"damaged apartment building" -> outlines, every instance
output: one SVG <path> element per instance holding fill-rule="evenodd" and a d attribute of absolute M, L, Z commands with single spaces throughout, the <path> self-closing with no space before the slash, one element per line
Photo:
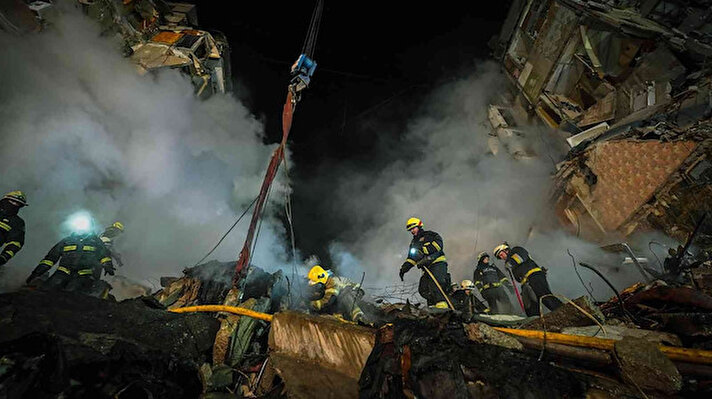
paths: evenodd
<path fill-rule="evenodd" d="M 609 243 L 640 231 L 656 229 L 684 242 L 704 213 L 710 209 L 712 166 L 710 159 L 712 128 L 712 1 L 670 1 L 654 0 L 597 2 L 573 0 L 515 0 L 499 36 L 491 43 L 512 89 L 489 108 L 489 119 L 493 129 L 491 140 L 518 159 L 539 156 L 525 144 L 534 124 L 555 132 L 556 143 L 550 142 L 550 148 L 564 148 L 557 160 L 554 189 L 552 195 L 559 221 L 577 235 L 596 242 Z"/>
<path fill-rule="evenodd" d="M 167 69 L 177 69 L 190 78 L 197 97 L 206 98 L 217 93 L 224 93 L 232 91 L 230 72 L 230 52 L 226 37 L 220 32 L 210 32 L 196 28 L 198 24 L 196 6 L 188 3 L 173 3 L 160 0 L 79 0 L 85 13 L 98 21 L 104 34 L 120 35 L 125 45 L 125 53 L 136 67 L 137 71 L 141 74 Z"/>
<path fill-rule="evenodd" d="M 218 93 L 224 94 L 232 91 L 232 83 L 229 45 L 225 35 L 217 31 L 209 32 L 198 28 L 197 10 L 195 4 L 167 2 L 163 0 L 76 0 L 75 5 L 99 24 L 102 35 L 116 37 L 123 46 L 123 54 L 131 60 L 139 74 L 153 73 L 168 69 L 177 69 L 191 80 L 197 97 L 204 99 Z M 16 35 L 22 35 L 41 31 L 52 24 L 52 20 L 59 11 L 51 0 L 8 0 L 0 3 L 0 29 Z"/>

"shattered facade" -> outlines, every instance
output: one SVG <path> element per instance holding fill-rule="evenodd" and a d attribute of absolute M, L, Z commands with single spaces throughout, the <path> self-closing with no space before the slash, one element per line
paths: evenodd
<path fill-rule="evenodd" d="M 230 49 L 226 37 L 220 32 L 209 32 L 198 28 L 197 10 L 194 4 L 167 2 L 163 0 L 76 0 L 84 13 L 99 23 L 102 35 L 117 36 L 123 45 L 123 52 L 136 67 L 138 73 L 144 74 L 165 69 L 176 69 L 190 78 L 198 98 L 207 98 L 214 94 L 232 92 Z M 0 29 L 19 35 L 42 30 L 46 25 L 51 24 L 52 13 L 56 11 L 51 1 L 8 0 L 0 6 Z"/>
<path fill-rule="evenodd" d="M 564 161 L 558 164 L 553 197 L 560 222 L 578 235 L 593 241 L 609 242 L 642 230 L 658 229 L 683 242 L 704 212 L 709 210 L 710 136 L 712 129 L 712 73 L 708 59 L 712 54 L 712 1 L 611 1 L 602 3 L 573 0 L 514 1 L 494 49 L 513 90 L 499 104 L 490 106 L 490 120 L 497 139 L 516 159 L 528 152 L 518 144 L 507 143 L 502 137 L 526 136 L 520 128 L 513 134 L 502 134 L 504 128 L 535 122 L 558 131 L 569 149 Z"/>
<path fill-rule="evenodd" d="M 223 34 L 209 32 L 197 29 L 198 24 L 196 6 L 188 3 L 173 3 L 159 0 L 79 0 L 86 14 L 98 21 L 101 26 L 103 34 L 119 34 L 125 44 L 125 52 L 141 74 L 166 68 L 179 70 L 190 77 L 198 97 L 206 98 L 213 94 L 230 92 L 232 88 L 230 73 L 230 53 L 227 41 Z"/>

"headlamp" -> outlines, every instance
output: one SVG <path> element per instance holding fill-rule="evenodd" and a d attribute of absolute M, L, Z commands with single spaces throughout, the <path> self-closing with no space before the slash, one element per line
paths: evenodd
<path fill-rule="evenodd" d="M 70 216 L 68 220 L 68 224 L 72 232 L 76 233 L 83 234 L 87 233 L 91 231 L 93 227 L 93 223 L 91 215 L 87 212 L 83 211 L 74 214 Z"/>

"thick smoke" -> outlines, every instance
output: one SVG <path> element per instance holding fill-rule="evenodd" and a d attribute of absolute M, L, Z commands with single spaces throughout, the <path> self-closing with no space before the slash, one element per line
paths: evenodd
<path fill-rule="evenodd" d="M 20 212 L 27 225 L 26 245 L 8 265 L 4 279 L 5 286 L 17 286 L 59 239 L 68 233 L 62 226 L 67 217 L 78 210 L 87 210 L 96 218 L 98 232 L 117 219 L 124 223 L 126 231 L 117 244 L 126 264 L 118 273 L 134 278 L 155 281 L 161 275 L 177 275 L 185 266 L 191 266 L 209 250 L 258 192 L 267 162 L 274 147 L 262 144 L 263 126 L 244 106 L 229 96 L 216 95 L 204 102 L 195 99 L 190 81 L 176 71 L 165 71 L 156 75 L 139 76 L 129 60 L 121 57 L 117 40 L 99 37 L 99 28 L 73 8 L 64 8 L 50 28 L 42 33 L 17 37 L 0 32 L 3 55 L 0 60 L 0 154 L 3 164 L 2 191 L 21 189 L 27 193 L 30 206 Z M 261 230 L 253 262 L 267 268 L 284 264 L 286 257 L 283 227 L 267 218 Z M 235 259 L 243 241 L 249 215 L 211 257 L 223 260 Z M 270 197 L 281 200 L 287 187 L 279 181 Z"/>
<path fill-rule="evenodd" d="M 571 298 L 586 293 L 575 273 L 567 249 L 580 261 L 587 261 L 600 266 L 620 288 L 641 278 L 633 267 L 619 268 L 622 258 L 607 255 L 596 246 L 566 234 L 557 227 L 548 198 L 554 166 L 544 151 L 538 159 L 515 160 L 502 150 L 493 156 L 488 146 L 487 106 L 503 89 L 505 83 L 495 63 L 483 62 L 472 75 L 436 89 L 421 106 L 399 141 L 381 149 L 378 158 L 389 160 L 384 168 L 378 161 L 378 170 L 358 170 L 347 165 L 337 172 L 344 176 L 333 212 L 349 211 L 345 219 L 356 221 L 331 249 L 337 272 L 357 280 L 365 270 L 367 286 L 399 285 L 398 270 L 404 260 L 411 237 L 404 227 L 406 219 L 415 215 L 423 220 L 427 229 L 435 230 L 443 236 L 453 282 L 471 278 L 479 251 L 489 251 L 505 240 L 511 244 L 524 246 L 541 265 L 549 268 L 549 280 L 553 291 Z M 581 270 L 582 277 L 588 286 L 590 281 L 599 299 L 607 299 L 613 293 L 588 270 Z M 422 273 L 413 268 L 406 276 L 406 283 L 415 283 Z M 532 146 L 541 146 L 541 139 L 534 130 L 531 134 Z"/>

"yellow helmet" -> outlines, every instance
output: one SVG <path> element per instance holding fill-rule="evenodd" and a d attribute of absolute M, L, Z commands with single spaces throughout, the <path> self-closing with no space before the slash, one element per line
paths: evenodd
<path fill-rule="evenodd" d="M 310 270 L 308 274 L 308 279 L 310 280 L 309 284 L 312 285 L 319 283 L 326 283 L 328 279 L 328 272 L 319 265 L 314 265 Z"/>
<path fill-rule="evenodd" d="M 510 248 L 507 242 L 505 242 L 500 245 L 494 248 L 493 252 L 495 257 L 498 258 L 499 258 L 499 254 L 504 250 L 508 250 Z"/>
<path fill-rule="evenodd" d="M 409 218 L 406 224 L 406 229 L 409 231 L 416 227 L 422 228 L 423 227 L 423 223 L 421 219 L 413 217 L 412 217 L 410 218 Z"/>
<path fill-rule="evenodd" d="M 17 191 L 13 191 L 9 192 L 3 196 L 3 199 L 8 199 L 19 203 L 23 206 L 27 206 L 27 200 L 25 195 L 22 191 L 16 190 Z"/>
<path fill-rule="evenodd" d="M 472 289 L 474 285 L 473 284 L 471 280 L 463 280 L 460 284 L 460 288 L 465 289 Z"/>
<path fill-rule="evenodd" d="M 124 230 L 124 226 L 121 222 L 117 221 L 112 224 L 112 227 L 114 227 L 123 232 Z"/>

